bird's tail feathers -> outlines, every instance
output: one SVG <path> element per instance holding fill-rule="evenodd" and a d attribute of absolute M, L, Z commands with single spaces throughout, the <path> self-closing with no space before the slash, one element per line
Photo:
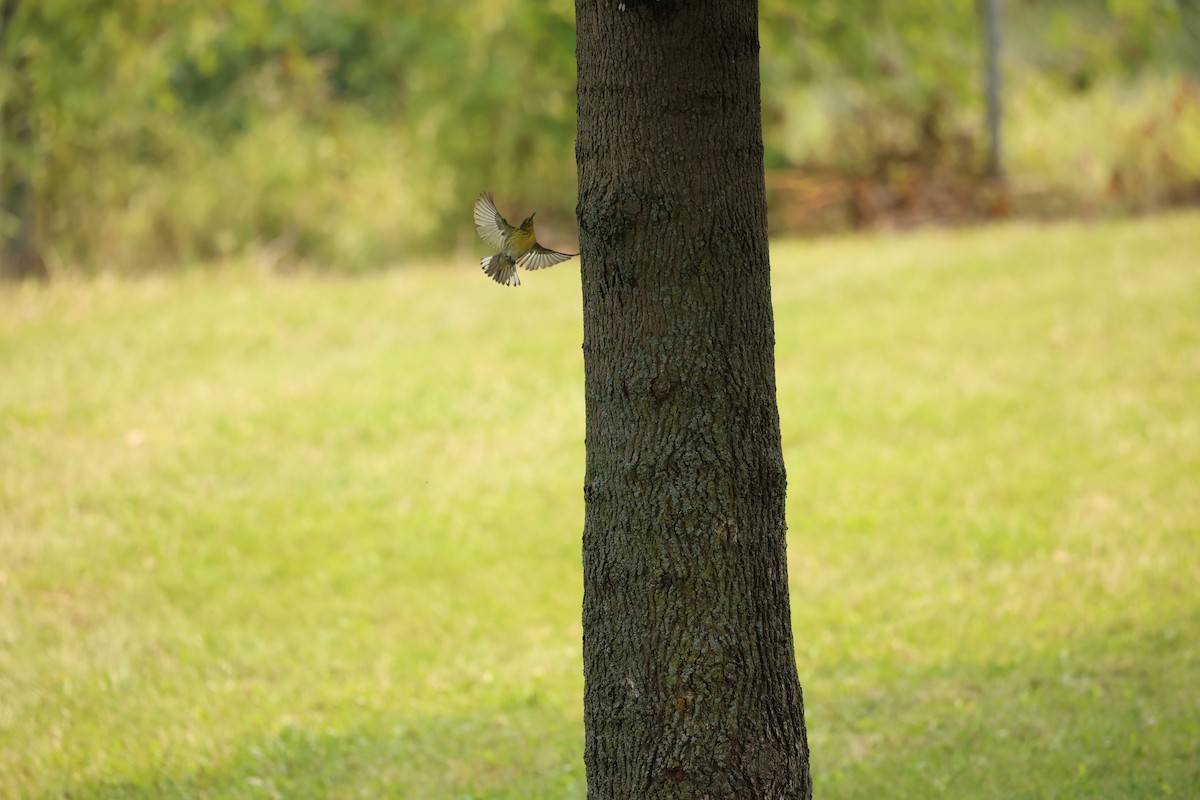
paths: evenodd
<path fill-rule="evenodd" d="M 502 253 L 498 253 L 492 256 L 481 259 L 481 267 L 487 275 L 499 284 L 510 286 L 519 286 L 520 284 L 515 262 Z"/>

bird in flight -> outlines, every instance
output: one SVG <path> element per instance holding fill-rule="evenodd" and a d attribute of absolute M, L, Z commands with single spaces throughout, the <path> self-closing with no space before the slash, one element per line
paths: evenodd
<path fill-rule="evenodd" d="M 474 211 L 474 221 L 479 235 L 489 246 L 498 250 L 497 254 L 481 259 L 481 266 L 484 272 L 497 283 L 510 286 L 520 286 L 516 268 L 518 265 L 527 270 L 537 270 L 560 263 L 576 255 L 559 252 L 541 246 L 536 240 L 534 229 L 534 212 L 518 226 L 512 226 L 498 213 L 491 192 L 483 192 L 475 202 Z"/>

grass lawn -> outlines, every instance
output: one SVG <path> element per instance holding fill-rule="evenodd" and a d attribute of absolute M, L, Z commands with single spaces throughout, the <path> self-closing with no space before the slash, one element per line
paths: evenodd
<path fill-rule="evenodd" d="M 0 798 L 583 798 L 580 629 L 583 426 L 579 277 L 573 262 L 503 290 L 469 267 L 413 269 L 355 279 L 262 277 L 249 269 L 161 278 L 0 287 Z M 1200 797 L 1200 213 L 1110 224 L 1027 225 L 774 245 L 779 397 L 789 475 L 790 562 L 798 668 L 805 691 L 818 798 L 1129 798 Z"/>

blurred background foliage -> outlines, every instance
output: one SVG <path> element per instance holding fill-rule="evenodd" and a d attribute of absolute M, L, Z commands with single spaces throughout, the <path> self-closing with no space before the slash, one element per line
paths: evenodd
<path fill-rule="evenodd" d="M 478 191 L 491 188 L 513 213 L 536 208 L 558 242 L 573 230 L 575 76 L 573 3 L 565 0 L 0 0 L 0 227 L 6 272 L 141 271 L 227 258 L 255 258 L 271 268 L 299 263 L 352 271 L 391 265 L 425 253 L 472 248 L 469 208 Z M 766 159 L 773 224 L 777 229 L 812 230 L 956 220 L 1011 213 L 1050 214 L 1138 211 L 1200 199 L 1200 0 L 1009 0 L 1003 4 L 1006 182 L 1001 189 L 981 178 L 985 142 L 980 16 L 974 0 L 760 0 Z"/>

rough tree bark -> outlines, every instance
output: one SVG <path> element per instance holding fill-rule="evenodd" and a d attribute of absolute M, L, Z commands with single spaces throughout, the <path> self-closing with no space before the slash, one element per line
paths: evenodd
<path fill-rule="evenodd" d="M 810 798 L 807 740 L 791 630 L 785 550 L 785 475 L 777 410 L 760 110 L 756 0 L 626 0 L 577 0 L 579 226 L 582 255 L 587 466 L 585 479 L 584 582 L 585 757 L 589 798 Z"/>

